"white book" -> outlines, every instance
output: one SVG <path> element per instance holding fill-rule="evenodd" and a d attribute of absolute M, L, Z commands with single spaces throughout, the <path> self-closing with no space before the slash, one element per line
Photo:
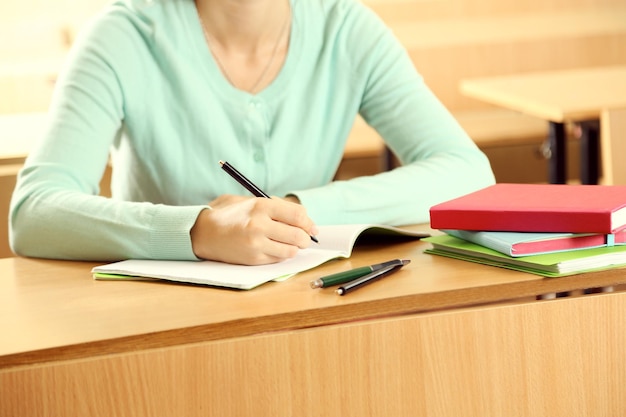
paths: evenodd
<path fill-rule="evenodd" d="M 212 261 L 177 261 L 155 260 L 125 260 L 93 268 L 92 272 L 95 279 L 104 280 L 129 279 L 157 279 L 247 290 L 258 286 L 269 281 L 285 279 L 297 273 L 308 270 L 335 258 L 349 258 L 359 237 L 384 241 L 402 239 L 417 239 L 429 236 L 427 232 L 411 231 L 393 226 L 370 224 L 355 224 L 351 225 L 334 225 L 318 226 L 319 232 L 317 236 L 319 244 L 312 243 L 310 247 L 299 251 L 295 257 L 278 263 L 255 266 L 238 265 Z"/>

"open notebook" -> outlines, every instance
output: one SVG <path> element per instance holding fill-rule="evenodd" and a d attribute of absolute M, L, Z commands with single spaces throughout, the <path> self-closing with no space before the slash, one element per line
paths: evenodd
<path fill-rule="evenodd" d="M 219 262 L 205 261 L 126 260 L 96 267 L 92 271 L 94 278 L 102 280 L 129 279 L 158 279 L 241 289 L 251 289 L 268 281 L 285 279 L 295 274 L 318 266 L 332 259 L 350 257 L 357 240 L 364 239 L 374 239 L 378 241 L 392 242 L 404 239 L 417 239 L 429 236 L 429 233 L 412 231 L 391 226 L 368 224 L 356 224 L 352 225 L 336 225 L 318 226 L 319 232 L 317 236 L 320 244 L 312 244 L 309 248 L 300 250 L 296 257 L 276 264 L 253 266 L 236 265 Z"/>

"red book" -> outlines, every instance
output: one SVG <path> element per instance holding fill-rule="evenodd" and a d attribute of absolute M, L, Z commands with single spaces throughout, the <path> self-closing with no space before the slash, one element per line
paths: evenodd
<path fill-rule="evenodd" d="M 430 211 L 431 227 L 435 229 L 454 229 L 484 231 L 544 232 L 597 233 L 612 234 L 626 227 L 626 186 L 543 184 L 512 184 L 500 183 L 431 207 Z"/>

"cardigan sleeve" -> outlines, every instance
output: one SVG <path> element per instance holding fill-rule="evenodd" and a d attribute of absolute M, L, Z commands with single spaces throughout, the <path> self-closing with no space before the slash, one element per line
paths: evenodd
<path fill-rule="evenodd" d="M 12 199 L 10 211 L 10 240 L 13 251 L 20 255 L 49 258 L 89 260 L 113 260 L 131 258 L 181 259 L 197 259 L 192 250 L 189 232 L 203 206 L 176 207 L 146 202 L 121 201 L 98 196 L 99 183 L 106 166 L 111 145 L 121 135 L 124 116 L 124 92 L 119 82 L 116 65 L 133 60 L 134 54 L 132 48 L 140 32 L 130 26 L 129 20 L 112 13 L 93 24 L 79 39 L 68 60 L 69 65 L 58 80 L 50 110 L 47 129 L 38 147 L 28 158 L 20 174 Z"/>
<path fill-rule="evenodd" d="M 400 167 L 376 175 L 335 182 L 316 188 L 294 192 L 317 223 L 382 223 L 398 225 L 429 222 L 429 208 L 435 204 L 490 185 L 495 181 L 488 159 L 478 148 L 425 83 L 402 45 L 374 14 L 360 6 L 355 6 L 355 12 L 345 20 L 343 33 L 350 48 L 344 48 L 349 56 L 345 61 L 352 63 L 353 69 L 363 80 L 360 114 L 382 137 L 401 163 Z"/>

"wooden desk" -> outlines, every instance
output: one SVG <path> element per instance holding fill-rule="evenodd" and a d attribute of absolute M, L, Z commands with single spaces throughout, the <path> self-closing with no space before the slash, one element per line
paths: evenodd
<path fill-rule="evenodd" d="M 598 180 L 598 147 L 599 129 L 598 122 L 601 112 L 605 109 L 626 107 L 626 66 L 612 66 L 606 67 L 575 69 L 463 80 L 460 85 L 461 92 L 468 96 L 496 105 L 504 107 L 550 121 L 550 137 L 551 163 L 550 182 L 563 183 L 567 181 L 565 162 L 565 135 L 564 122 L 580 122 L 583 133 L 581 140 L 581 183 L 595 184 Z"/>
<path fill-rule="evenodd" d="M 0 417 L 17 416 L 223 416 L 528 416 L 619 415 L 626 407 L 626 365 L 622 357 L 626 340 L 626 293 L 620 292 L 535 301 L 536 294 L 626 284 L 626 271 L 621 270 L 552 279 L 424 254 L 426 242 L 411 242 L 382 247 L 371 245 L 358 247 L 350 260 L 337 260 L 281 283 L 270 283 L 247 292 L 166 283 L 93 281 L 89 272 L 94 263 L 69 262 L 14 258 L 0 260 Z M 413 261 L 400 272 L 341 298 L 331 289 L 311 290 L 308 281 L 321 275 L 390 258 L 407 257 Z"/>

